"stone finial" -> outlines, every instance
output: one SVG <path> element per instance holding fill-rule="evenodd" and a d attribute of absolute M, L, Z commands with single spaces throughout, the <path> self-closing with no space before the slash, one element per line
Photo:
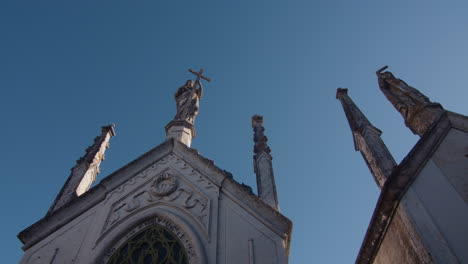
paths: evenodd
<path fill-rule="evenodd" d="M 89 146 L 85 151 L 86 152 L 84 156 L 80 157 L 80 159 L 76 161 L 77 165 L 78 165 L 84 162 L 93 163 L 96 159 L 100 158 L 100 156 L 96 154 L 101 151 L 104 153 L 101 148 L 102 148 L 104 142 L 107 141 L 107 146 L 105 146 L 107 149 L 109 141 L 110 140 L 106 140 L 106 137 L 111 137 L 116 135 L 114 130 L 115 124 L 109 124 L 111 125 L 103 126 L 101 128 L 101 135 L 94 138 L 94 141 L 93 145 Z"/>
<path fill-rule="evenodd" d="M 348 89 L 346 88 L 337 88 L 336 99 L 340 99 L 343 95 L 347 95 L 348 93 Z"/>
<path fill-rule="evenodd" d="M 342 104 L 346 116 L 351 129 L 353 132 L 360 131 L 365 127 L 372 129 L 376 134 L 381 135 L 381 131 L 372 125 L 366 117 L 354 103 L 348 95 L 348 88 L 337 88 L 336 99 L 340 100 Z M 355 143 L 356 151 L 358 149 L 356 142 Z"/>
<path fill-rule="evenodd" d="M 391 72 L 388 71 L 382 72 L 389 67 L 385 66 L 376 72 L 378 79 L 379 87 L 386 97 L 400 113 L 404 119 L 407 127 L 415 134 L 421 136 L 437 121 L 444 111 L 443 107 L 440 104 L 431 102 L 428 97 L 427 97 L 418 90 L 410 86 L 402 80 L 395 77 Z"/>
<path fill-rule="evenodd" d="M 396 163 L 382 140 L 380 136 L 382 132 L 372 125 L 348 95 L 347 89 L 342 88 L 338 88 L 336 98 L 341 102 L 350 127 L 353 135 L 355 150 L 361 152 L 379 188 L 382 188 L 386 180 L 390 175 Z"/>
<path fill-rule="evenodd" d="M 267 144 L 267 138 L 264 134 L 263 117 L 259 115 L 254 115 L 252 118 L 252 125 L 254 132 L 254 171 L 256 175 L 258 195 L 262 200 L 273 208 L 279 211 L 279 208 L 275 182 L 272 165 L 272 157 L 270 154 L 271 150 Z"/>
<path fill-rule="evenodd" d="M 271 150 L 268 146 L 267 144 L 268 138 L 264 135 L 263 118 L 262 116 L 258 115 L 254 115 L 252 118 L 252 126 L 254 130 L 254 144 L 255 142 L 254 149 L 254 153 L 256 154 L 262 152 L 262 151 L 268 154 L 270 154 Z"/>
<path fill-rule="evenodd" d="M 77 197 L 85 193 L 89 189 L 96 179 L 96 177 L 99 172 L 100 163 L 104 160 L 104 155 L 106 150 L 109 146 L 110 138 L 116 135 L 114 128 L 115 124 L 109 124 L 111 125 L 101 127 L 101 134 L 94 139 L 94 143 L 86 149 L 85 155 L 78 160 L 76 165 L 71 169 L 71 173 L 48 212 L 50 214 L 62 207 Z"/>

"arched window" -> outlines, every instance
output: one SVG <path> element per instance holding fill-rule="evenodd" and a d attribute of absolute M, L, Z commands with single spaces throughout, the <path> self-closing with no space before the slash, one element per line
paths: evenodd
<path fill-rule="evenodd" d="M 181 242 L 176 235 L 166 228 L 160 225 L 154 224 L 140 231 L 134 235 L 115 251 L 107 263 L 110 264 L 188 264 L 188 258 L 185 250 Z"/>

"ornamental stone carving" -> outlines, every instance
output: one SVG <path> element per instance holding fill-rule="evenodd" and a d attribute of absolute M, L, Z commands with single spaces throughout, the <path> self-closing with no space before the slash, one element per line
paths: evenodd
<path fill-rule="evenodd" d="M 128 182 L 133 189 L 120 199 L 112 204 L 101 233 L 101 238 L 112 228 L 129 217 L 151 206 L 162 206 L 169 205 L 182 210 L 193 216 L 207 234 L 209 227 L 209 221 L 210 199 L 194 185 L 184 178 L 179 176 L 173 168 L 166 168 L 158 174 L 151 178 L 149 178 L 136 184 L 134 178 Z M 205 188 L 209 188 L 204 183 L 200 182 L 197 176 L 195 182 Z M 204 178 L 200 174 L 199 178 Z"/>
<path fill-rule="evenodd" d="M 382 72 L 389 67 L 385 66 L 377 71 L 379 85 L 381 90 L 387 98 L 401 114 L 405 121 L 406 126 L 409 127 L 414 134 L 421 136 L 432 126 L 445 111 L 440 104 L 431 102 L 428 97 L 427 97 L 418 90 L 410 86 L 402 80 L 395 77 L 391 72 L 388 71 Z"/>
<path fill-rule="evenodd" d="M 156 216 L 136 226 L 132 229 L 128 231 L 126 235 L 122 237 L 117 241 L 116 245 L 108 250 L 104 256 L 101 262 L 103 264 L 107 263 L 107 262 L 120 246 L 128 240 L 143 230 L 151 226 L 158 225 L 168 229 L 170 231 L 179 239 L 183 246 L 188 258 L 189 263 L 200 264 L 201 262 L 201 256 L 197 252 L 196 248 L 194 244 L 193 238 L 176 224 L 173 222 L 163 217 Z"/>
<path fill-rule="evenodd" d="M 178 182 L 175 176 L 168 173 L 164 173 L 159 175 L 158 175 L 152 183 L 151 185 L 151 189 L 150 190 L 151 194 L 157 197 L 163 197 L 171 194 L 176 190 L 178 186 Z"/>

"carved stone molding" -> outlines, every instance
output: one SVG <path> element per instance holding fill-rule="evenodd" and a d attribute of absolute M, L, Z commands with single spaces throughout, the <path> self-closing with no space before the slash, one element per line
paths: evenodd
<path fill-rule="evenodd" d="M 132 191 L 116 202 L 111 207 L 107 217 L 103 228 L 100 235 L 103 236 L 112 228 L 129 217 L 137 213 L 150 207 L 159 206 L 167 206 L 179 209 L 194 217 L 196 222 L 204 229 L 206 234 L 208 234 L 209 226 L 209 219 L 208 215 L 210 210 L 210 202 L 209 198 L 184 179 L 179 177 L 172 169 L 168 168 L 155 176 L 147 180 L 141 184 Z"/>
<path fill-rule="evenodd" d="M 178 186 L 178 182 L 175 176 L 168 173 L 164 173 L 159 175 L 158 175 L 152 183 L 151 186 L 151 194 L 157 197 L 163 197 L 171 194 L 176 190 Z"/>
<path fill-rule="evenodd" d="M 157 174 L 158 174 L 170 165 L 174 168 L 179 170 L 193 180 L 197 185 L 206 189 L 211 189 L 217 196 L 219 193 L 217 186 L 203 176 L 196 170 L 187 164 L 184 160 L 180 158 L 176 155 L 172 153 L 137 174 L 126 182 L 108 194 L 106 198 L 106 202 L 110 201 L 112 197 L 120 193 L 125 193 L 126 189 L 133 188 L 132 186 Z"/>
<path fill-rule="evenodd" d="M 189 259 L 189 263 L 200 264 L 200 257 L 197 253 L 195 249 L 193 239 L 176 224 L 163 217 L 155 216 L 150 219 L 143 222 L 144 223 L 139 224 L 129 231 L 123 237 L 119 239 L 115 245 L 108 250 L 102 259 L 100 263 L 105 264 L 110 259 L 117 249 L 136 234 L 145 229 L 153 225 L 159 225 L 164 227 L 172 232 L 180 241 L 183 245 Z"/>

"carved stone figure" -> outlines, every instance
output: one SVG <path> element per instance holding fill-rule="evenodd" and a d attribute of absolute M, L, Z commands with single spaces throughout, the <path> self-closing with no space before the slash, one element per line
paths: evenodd
<path fill-rule="evenodd" d="M 406 120 L 411 120 L 414 113 L 426 105 L 431 104 L 429 98 L 424 95 L 416 89 L 410 86 L 402 80 L 397 78 L 389 71 L 381 72 L 388 67 L 385 67 L 378 71 L 377 72 L 378 80 L 380 88 L 385 95 Z"/>
<path fill-rule="evenodd" d="M 199 102 L 202 95 L 203 87 L 200 81 L 187 80 L 185 84 L 176 91 L 175 98 L 177 106 L 177 110 L 176 115 L 174 119 L 177 120 L 184 120 L 193 124 L 195 118 L 198 113 L 199 107 Z"/>
<path fill-rule="evenodd" d="M 400 113 L 403 117 L 406 125 L 410 128 L 413 133 L 422 136 L 432 125 L 444 111 L 440 104 L 431 102 L 428 98 L 416 89 L 410 86 L 402 80 L 397 78 L 389 71 L 383 72 L 389 66 L 385 66 L 377 71 L 378 81 L 381 90 L 388 99 Z"/>
<path fill-rule="evenodd" d="M 179 121 L 186 121 L 193 125 L 194 125 L 194 121 L 199 109 L 199 102 L 202 96 L 203 88 L 202 84 L 200 80 L 203 79 L 207 81 L 212 81 L 207 77 L 202 75 L 204 71 L 202 68 L 199 72 L 189 69 L 189 73 L 190 72 L 197 76 L 195 81 L 191 80 L 187 80 L 185 84 L 176 91 L 175 98 L 177 106 L 177 111 L 174 120 Z"/>
<path fill-rule="evenodd" d="M 166 130 L 166 139 L 174 139 L 190 147 L 192 140 L 195 136 L 195 118 L 199 111 L 200 100 L 202 96 L 203 88 L 201 80 L 212 81 L 207 77 L 202 75 L 204 70 L 202 69 L 197 72 L 191 69 L 188 71 L 197 76 L 195 80 L 187 80 L 185 84 L 176 91 L 175 98 L 177 110 L 174 119 L 167 124 L 165 128 Z"/>

